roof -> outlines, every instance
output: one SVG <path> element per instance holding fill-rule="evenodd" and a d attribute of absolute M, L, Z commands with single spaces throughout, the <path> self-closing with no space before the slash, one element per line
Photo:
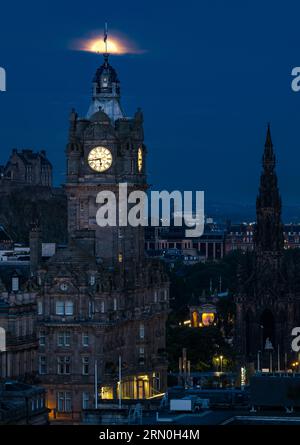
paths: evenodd
<path fill-rule="evenodd" d="M 83 265 L 84 264 L 91 264 L 96 265 L 96 260 L 93 254 L 84 249 L 79 247 L 74 240 L 71 240 L 68 246 L 58 249 L 55 255 L 50 258 L 47 263 L 49 265 L 57 265 L 61 264 L 66 265 L 79 264 Z"/>

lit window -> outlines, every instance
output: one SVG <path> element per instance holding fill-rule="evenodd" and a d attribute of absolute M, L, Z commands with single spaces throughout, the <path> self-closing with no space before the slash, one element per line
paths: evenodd
<path fill-rule="evenodd" d="M 214 313 L 203 313 L 202 316 L 202 322 L 203 326 L 207 326 L 211 325 L 214 321 L 215 317 Z"/>
<path fill-rule="evenodd" d="M 121 263 L 123 262 L 123 257 L 122 253 L 119 253 L 118 258 L 118 262 Z"/>
<path fill-rule="evenodd" d="M 192 316 L 192 327 L 197 327 L 199 326 L 199 322 L 198 313 L 197 311 L 193 311 Z"/>

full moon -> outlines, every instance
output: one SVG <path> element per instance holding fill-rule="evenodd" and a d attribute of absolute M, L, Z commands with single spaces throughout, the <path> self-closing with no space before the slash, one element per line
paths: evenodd
<path fill-rule="evenodd" d="M 126 52 L 122 46 L 120 42 L 113 38 L 109 38 L 107 42 L 107 52 L 111 54 L 122 54 Z M 88 44 L 89 51 L 98 53 L 102 53 L 106 52 L 105 42 L 104 44 L 103 37 L 102 39 L 98 38 L 100 39 L 95 39 L 91 40 Z"/>
<path fill-rule="evenodd" d="M 124 54 L 141 54 L 146 51 L 138 49 L 134 42 L 130 41 L 127 37 L 120 34 L 116 36 L 116 33 L 109 34 L 107 40 L 107 52 L 111 54 L 121 55 Z M 72 49 L 96 53 L 106 53 L 106 48 L 102 32 L 93 33 L 89 38 L 73 40 L 72 45 Z"/>

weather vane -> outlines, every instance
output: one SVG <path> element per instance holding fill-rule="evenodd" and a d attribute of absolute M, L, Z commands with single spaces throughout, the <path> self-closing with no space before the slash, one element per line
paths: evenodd
<path fill-rule="evenodd" d="M 107 42 L 108 36 L 108 26 L 107 22 L 105 22 L 104 35 L 104 40 L 103 38 L 105 45 L 105 52 L 107 55 L 108 51 L 108 46 Z"/>

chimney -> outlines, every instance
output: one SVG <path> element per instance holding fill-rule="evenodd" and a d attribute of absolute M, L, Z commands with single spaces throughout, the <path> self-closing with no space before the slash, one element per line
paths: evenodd
<path fill-rule="evenodd" d="M 41 232 L 39 228 L 34 226 L 31 230 L 30 235 L 30 269 L 31 275 L 35 274 L 41 262 L 41 253 L 42 249 L 41 236 Z"/>

